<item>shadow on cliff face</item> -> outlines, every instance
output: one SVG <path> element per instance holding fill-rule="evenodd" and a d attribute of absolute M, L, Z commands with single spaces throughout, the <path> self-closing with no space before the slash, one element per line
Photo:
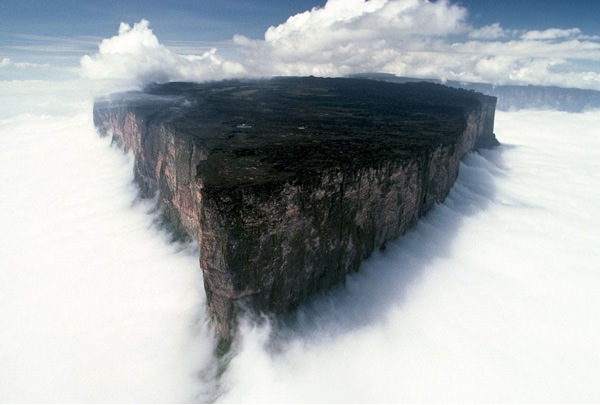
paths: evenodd
<path fill-rule="evenodd" d="M 389 312 L 402 306 L 414 285 L 427 274 L 429 267 L 437 261 L 443 261 L 455 247 L 454 240 L 459 233 L 463 222 L 474 216 L 485 215 L 486 208 L 495 197 L 494 179 L 503 175 L 503 151 L 511 146 L 504 146 L 469 154 L 461 161 L 458 179 L 444 202 L 437 205 L 422 218 L 404 236 L 387 243 L 385 250 L 378 251 L 362 264 L 358 272 L 347 277 L 346 284 L 315 296 L 284 319 L 275 320 L 264 318 L 260 320 L 244 320 L 245 334 L 257 327 L 271 353 L 284 351 L 292 340 L 310 340 L 314 338 L 334 338 L 375 325 L 383 321 Z"/>

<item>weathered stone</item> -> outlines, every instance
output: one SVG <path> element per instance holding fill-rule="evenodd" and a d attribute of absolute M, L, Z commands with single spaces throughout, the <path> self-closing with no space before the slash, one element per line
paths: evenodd
<path fill-rule="evenodd" d="M 126 93 L 95 102 L 94 121 L 101 134 L 112 134 L 113 140 L 135 154 L 135 176 L 144 197 L 158 193 L 159 204 L 176 232 L 198 239 L 209 311 L 220 336 L 228 340 L 234 331 L 236 314 L 241 304 L 250 310 L 285 313 L 315 292 L 343 282 L 348 273 L 358 270 L 361 262 L 387 241 L 403 234 L 426 211 L 445 198 L 457 176 L 460 157 L 474 148 L 497 144 L 493 130 L 496 98 L 430 83 L 395 84 L 361 79 L 322 79 L 312 78 L 281 78 L 257 81 L 229 81 L 203 84 L 175 83 L 151 86 L 143 92 Z"/>

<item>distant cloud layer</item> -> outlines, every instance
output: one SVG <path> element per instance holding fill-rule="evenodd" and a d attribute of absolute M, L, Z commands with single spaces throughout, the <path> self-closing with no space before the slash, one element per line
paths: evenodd
<path fill-rule="evenodd" d="M 565 29 L 550 28 L 532 31 L 506 30 L 498 23 L 476 28 L 468 22 L 468 9 L 444 0 L 433 2 L 418 0 L 330 0 L 323 6 L 291 16 L 282 24 L 267 28 L 263 39 L 252 39 L 239 35 L 233 36 L 236 52 L 227 58 L 221 56 L 216 48 L 199 55 L 179 55 L 160 44 L 145 20 L 131 26 L 122 23 L 117 36 L 102 41 L 97 54 L 83 57 L 81 63 L 85 76 L 93 78 L 133 79 L 140 82 L 174 80 L 205 80 L 245 76 L 306 75 L 337 76 L 361 72 L 384 72 L 416 77 L 487 82 L 497 84 L 528 84 L 553 85 L 600 89 L 600 38 L 587 35 L 577 28 Z"/>

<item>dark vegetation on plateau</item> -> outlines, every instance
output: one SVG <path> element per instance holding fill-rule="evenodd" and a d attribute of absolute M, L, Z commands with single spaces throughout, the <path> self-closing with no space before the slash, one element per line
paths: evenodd
<path fill-rule="evenodd" d="M 465 128 L 464 108 L 474 107 L 477 102 L 474 92 L 451 89 L 441 85 L 423 82 L 398 85 L 362 79 L 309 78 L 278 78 L 270 80 L 250 81 L 236 80 L 201 84 L 175 83 L 148 86 L 144 93 L 156 97 L 157 103 L 142 102 L 138 108 L 147 110 L 144 114 L 148 120 L 169 120 L 179 136 L 192 138 L 190 143 L 201 144 L 212 152 L 201 162 L 198 171 L 207 192 L 242 186 L 266 186 L 293 179 L 301 182 L 329 167 L 358 167 L 391 158 L 398 158 L 441 144 L 456 143 L 456 136 Z"/>
<path fill-rule="evenodd" d="M 493 127 L 496 98 L 428 82 L 392 83 L 361 78 L 283 77 L 263 80 L 234 80 L 206 83 L 171 83 L 150 85 L 143 91 L 120 94 L 95 102 L 93 119 L 101 134 L 113 133 L 113 140 L 135 154 L 135 176 L 143 196 L 159 195 L 158 204 L 175 230 L 198 239 L 208 310 L 221 339 L 229 343 L 235 334 L 237 314 L 244 312 L 286 314 L 314 293 L 344 282 L 346 275 L 359 269 L 361 262 L 386 242 L 401 235 L 436 203 L 444 200 L 458 174 L 460 157 L 474 148 L 497 145 Z"/>

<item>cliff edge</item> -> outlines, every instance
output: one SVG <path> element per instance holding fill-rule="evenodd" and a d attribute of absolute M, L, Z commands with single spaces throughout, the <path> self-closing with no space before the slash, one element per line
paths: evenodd
<path fill-rule="evenodd" d="M 114 141 L 135 155 L 135 177 L 143 196 L 158 195 L 159 205 L 175 231 L 198 240 L 209 312 L 219 335 L 229 341 L 235 330 L 236 315 L 241 308 L 282 314 L 296 306 L 310 294 L 344 281 L 347 274 L 358 270 L 361 262 L 387 241 L 403 234 L 420 216 L 447 195 L 457 176 L 460 157 L 475 148 L 497 145 L 493 130 L 496 98 L 425 82 L 400 84 L 362 79 L 288 78 L 249 81 L 226 81 L 200 84 L 172 83 L 150 86 L 143 91 L 118 94 L 95 102 L 93 120 L 100 133 L 112 135 Z"/>

